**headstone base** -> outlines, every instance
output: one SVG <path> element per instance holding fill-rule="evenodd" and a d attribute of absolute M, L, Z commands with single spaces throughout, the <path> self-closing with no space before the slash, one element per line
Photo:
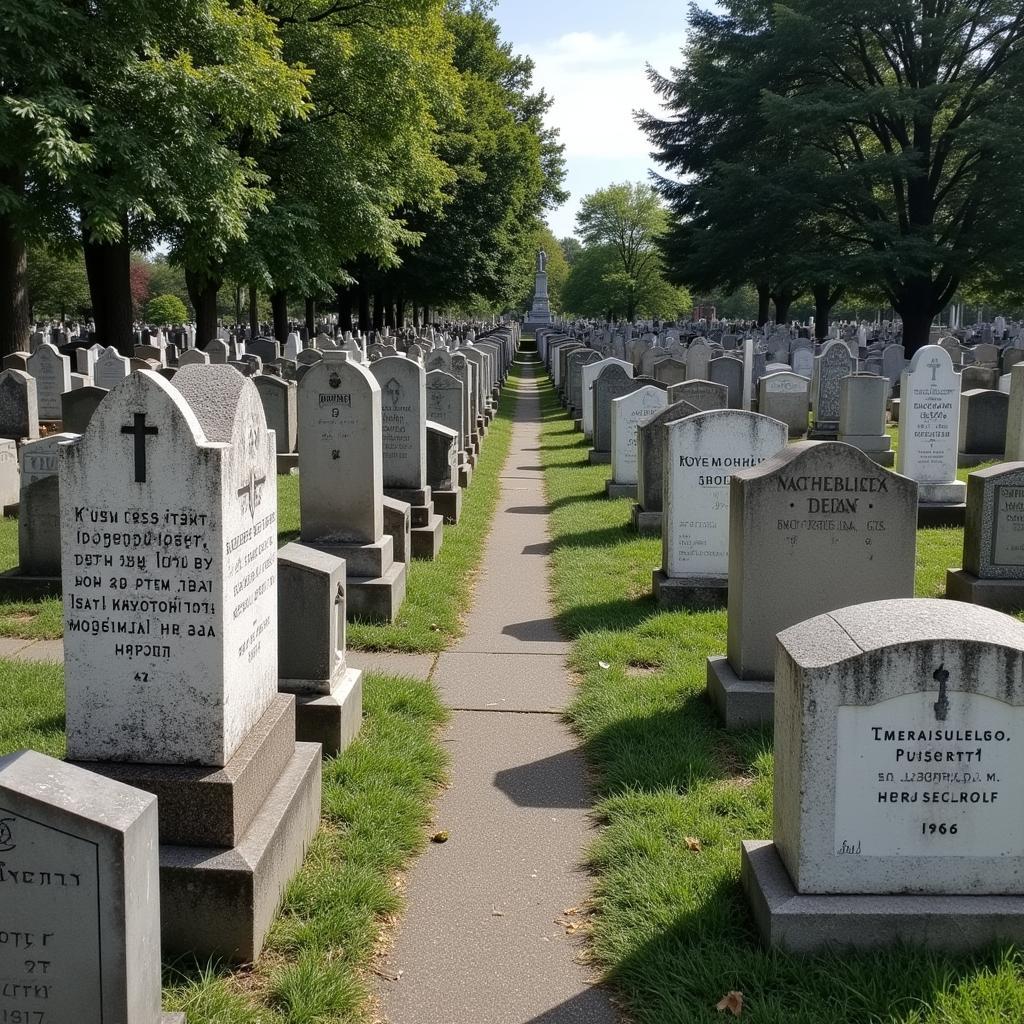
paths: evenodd
<path fill-rule="evenodd" d="M 823 422 L 809 428 L 806 435 L 808 440 L 837 440 L 838 436 L 838 422 L 832 423 L 825 423 Z"/>
<path fill-rule="evenodd" d="M 440 515 L 445 523 L 449 525 L 457 525 L 461 517 L 463 494 L 462 487 L 456 487 L 450 490 L 432 490 L 432 497 L 433 506 L 436 513 Z"/>
<path fill-rule="evenodd" d="M 931 504 L 954 505 L 963 504 L 966 500 L 966 484 L 959 481 L 939 484 L 933 483 L 919 483 L 918 496 L 919 504 Z"/>
<path fill-rule="evenodd" d="M 964 527 L 966 515 L 966 503 L 918 503 L 918 528 L 935 527 Z"/>
<path fill-rule="evenodd" d="M 962 569 L 948 569 L 946 577 L 946 598 L 979 605 L 1010 613 L 1021 611 L 1024 607 L 1024 581 L 1016 580 L 982 579 Z"/>
<path fill-rule="evenodd" d="M 998 462 L 1003 460 L 1003 453 L 978 453 L 958 452 L 957 459 L 958 468 L 972 468 L 987 462 Z"/>
<path fill-rule="evenodd" d="M 636 503 L 632 508 L 631 519 L 633 528 L 642 535 L 661 536 L 663 519 L 662 513 L 645 511 Z"/>
<path fill-rule="evenodd" d="M 583 432 L 583 423 L 582 418 L 575 418 L 573 422 L 574 428 L 574 432 L 578 433 Z"/>
<path fill-rule="evenodd" d="M 165 955 L 193 955 L 199 959 L 217 958 L 246 964 L 257 960 L 287 884 L 302 865 L 304 855 L 319 827 L 322 783 L 321 748 L 315 744 L 303 743 L 295 745 L 295 752 L 241 841 L 231 849 L 161 844 L 160 855 L 162 949 Z"/>
<path fill-rule="evenodd" d="M 338 679 L 338 684 L 330 694 L 296 694 L 296 739 L 302 743 L 321 743 L 324 756 L 336 756 L 344 751 L 357 736 L 362 725 L 362 671 L 348 667 Z"/>
<path fill-rule="evenodd" d="M 277 475 L 281 475 L 286 476 L 291 475 L 293 471 L 297 471 L 299 467 L 299 460 L 298 453 L 278 453 L 276 457 L 276 467 Z"/>
<path fill-rule="evenodd" d="M 591 449 L 588 454 L 588 460 L 590 465 L 601 465 L 610 464 L 611 460 L 611 451 L 599 451 L 595 449 Z"/>
<path fill-rule="evenodd" d="M 637 496 L 637 484 L 633 484 L 617 483 L 612 480 L 608 480 L 605 487 L 606 497 L 612 499 L 630 498 L 635 500 Z"/>
<path fill-rule="evenodd" d="M 752 680 L 743 680 L 736 675 L 726 656 L 712 656 L 707 659 L 706 687 L 709 698 L 727 730 L 746 728 L 767 724 L 773 722 L 774 694 L 774 681 Z"/>
<path fill-rule="evenodd" d="M 459 466 L 458 477 L 458 483 L 460 490 L 467 490 L 471 484 L 473 475 L 473 466 L 467 462 Z"/>
<path fill-rule="evenodd" d="M 433 561 L 440 552 L 443 544 L 444 522 L 441 516 L 435 513 L 431 513 L 427 524 L 413 527 L 411 533 L 412 557 L 417 559 Z"/>
<path fill-rule="evenodd" d="M 347 617 L 350 621 L 355 619 L 371 623 L 391 623 L 395 621 L 405 597 L 407 578 L 407 567 L 405 562 L 393 562 L 387 572 L 376 578 L 348 578 L 347 603 Z"/>
<path fill-rule="evenodd" d="M 895 464 L 895 452 L 891 451 L 864 451 L 864 454 L 877 464 L 887 468 L 893 468 Z"/>
<path fill-rule="evenodd" d="M 77 761 L 77 766 L 153 794 L 159 801 L 159 833 L 161 843 L 206 847 L 232 847 L 243 840 L 257 814 L 293 755 L 296 729 L 294 697 L 283 693 L 274 700 L 224 767 L 216 768 L 199 766 Z"/>
<path fill-rule="evenodd" d="M 385 534 L 380 540 L 372 544 L 343 543 L 339 544 L 302 542 L 335 556 L 346 560 L 346 569 L 348 578 L 374 578 L 383 575 L 396 560 L 393 541 L 391 535 Z"/>
<path fill-rule="evenodd" d="M 62 577 L 27 575 L 18 568 L 0 573 L 0 599 L 21 602 L 28 602 L 50 597 L 59 597 L 62 592 Z"/>
<path fill-rule="evenodd" d="M 668 577 L 661 568 L 652 572 L 652 587 L 653 595 L 660 607 L 669 609 L 726 607 L 728 598 L 728 579 L 698 579 L 690 577 L 676 578 Z"/>
<path fill-rule="evenodd" d="M 414 526 L 422 524 L 416 522 L 417 509 L 429 508 L 431 500 L 431 488 L 428 486 L 424 488 L 411 489 L 401 488 L 386 488 L 384 492 L 386 496 L 411 505 Z"/>
<path fill-rule="evenodd" d="M 1000 896 L 896 895 L 804 895 L 797 892 L 772 841 L 744 841 L 741 845 L 741 881 L 765 944 L 799 954 L 844 948 L 873 949 L 904 944 L 950 952 L 961 952 L 985 948 L 997 943 L 1024 941 L 1024 897 Z"/>

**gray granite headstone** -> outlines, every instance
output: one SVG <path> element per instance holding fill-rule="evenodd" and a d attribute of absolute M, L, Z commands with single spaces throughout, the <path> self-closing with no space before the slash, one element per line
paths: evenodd
<path fill-rule="evenodd" d="M 25 440 L 33 440 L 39 438 L 39 420 L 35 379 L 26 372 L 15 369 L 5 369 L 0 375 L 0 437 L 10 438 L 18 441 Z"/>

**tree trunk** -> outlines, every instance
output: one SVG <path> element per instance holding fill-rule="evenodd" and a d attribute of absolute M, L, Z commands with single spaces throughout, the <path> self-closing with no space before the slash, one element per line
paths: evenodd
<path fill-rule="evenodd" d="M 270 296 L 273 320 L 273 328 L 274 336 L 282 345 L 286 342 L 288 333 L 287 291 L 283 290 L 275 290 Z"/>
<path fill-rule="evenodd" d="M 241 285 L 236 284 L 234 290 L 235 320 L 235 324 L 237 325 L 241 323 L 242 311 L 242 290 Z"/>
<path fill-rule="evenodd" d="M 406 301 L 404 296 L 400 292 L 395 298 L 395 307 L 396 327 L 400 329 L 404 329 L 406 325 L 406 319 L 405 315 Z"/>
<path fill-rule="evenodd" d="M 306 297 L 305 302 L 305 325 L 309 337 L 315 337 L 316 333 L 316 326 L 315 322 L 316 316 L 316 300 L 310 297 Z"/>
<path fill-rule="evenodd" d="M 336 285 L 335 288 L 337 307 L 339 330 L 342 333 L 353 330 L 352 306 L 353 302 L 353 290 L 351 286 Z"/>
<path fill-rule="evenodd" d="M 256 285 L 250 285 L 248 291 L 249 322 L 250 334 L 252 338 L 258 337 L 259 333 L 258 292 Z"/>
<path fill-rule="evenodd" d="M 133 307 L 130 280 L 131 247 L 128 238 L 128 220 L 126 215 L 121 218 L 122 238 L 116 242 L 101 243 L 83 239 L 84 258 L 98 341 L 105 346 L 114 346 L 123 356 L 134 357 Z"/>
<path fill-rule="evenodd" d="M 384 293 L 384 326 L 394 331 L 397 327 L 397 322 L 395 304 L 393 297 L 390 293 Z"/>
<path fill-rule="evenodd" d="M 768 282 L 760 281 L 756 284 L 758 296 L 758 306 L 757 323 L 758 327 L 763 327 L 769 320 L 770 312 L 771 290 Z"/>
<path fill-rule="evenodd" d="M 420 313 L 420 307 L 415 301 L 412 306 L 412 317 L 414 329 L 418 332 L 421 326 Z"/>
<path fill-rule="evenodd" d="M 894 308 L 903 321 L 903 343 L 906 356 L 910 358 L 921 348 L 929 343 L 930 332 L 934 314 L 934 299 L 931 281 L 906 282 L 895 297 Z"/>
<path fill-rule="evenodd" d="M 783 288 L 772 295 L 775 306 L 775 324 L 784 325 L 788 322 L 789 316 L 789 311 L 796 293 L 791 288 Z"/>
<path fill-rule="evenodd" d="M 208 344 L 217 337 L 217 298 L 221 281 L 202 274 L 186 271 L 186 286 L 197 318 L 196 339 L 197 347 L 205 349 Z"/>
<path fill-rule="evenodd" d="M 359 331 L 365 334 L 372 328 L 372 323 L 370 311 L 370 295 L 368 286 L 361 282 L 358 286 L 358 315 Z"/>
<path fill-rule="evenodd" d="M 31 327 L 31 313 L 27 283 L 27 253 L 24 241 L 9 215 L 0 216 L 0 358 L 16 351 L 28 350 Z"/>
<path fill-rule="evenodd" d="M 373 318 L 372 325 L 374 330 L 379 333 L 382 333 L 385 323 L 385 318 L 384 307 L 385 303 L 383 294 L 379 291 L 374 293 L 373 302 Z"/>
<path fill-rule="evenodd" d="M 827 338 L 831 310 L 833 302 L 833 297 L 831 289 L 828 284 L 815 284 L 812 288 L 815 305 L 815 336 L 819 341 Z"/>

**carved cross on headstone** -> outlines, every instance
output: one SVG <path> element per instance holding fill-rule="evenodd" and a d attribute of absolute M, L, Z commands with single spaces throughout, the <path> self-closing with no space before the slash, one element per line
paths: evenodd
<path fill-rule="evenodd" d="M 261 490 L 266 481 L 266 477 L 256 477 L 255 472 L 253 472 L 247 485 L 239 489 L 237 492 L 238 497 L 244 499 L 243 508 L 247 506 L 251 517 L 255 518 L 255 511 L 261 501 Z"/>
<path fill-rule="evenodd" d="M 933 358 L 931 362 L 927 364 L 927 368 L 932 369 L 932 383 L 936 382 L 937 371 L 942 367 L 942 363 L 937 358 Z"/>
<path fill-rule="evenodd" d="M 944 664 L 937 669 L 933 675 L 933 679 L 939 683 L 938 699 L 933 707 L 937 721 L 946 721 L 950 706 L 948 697 L 947 684 L 949 677 L 949 672 L 944 669 Z"/>
<path fill-rule="evenodd" d="M 140 483 L 146 482 L 146 454 L 145 437 L 158 435 L 159 428 L 145 425 L 146 413 L 136 413 L 132 415 L 134 421 L 132 425 L 122 427 L 120 432 L 124 435 L 134 435 L 135 482 Z"/>

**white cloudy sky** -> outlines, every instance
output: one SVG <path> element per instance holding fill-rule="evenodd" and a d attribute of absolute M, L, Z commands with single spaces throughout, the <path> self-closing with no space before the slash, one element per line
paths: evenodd
<path fill-rule="evenodd" d="M 646 62 L 664 73 L 678 62 L 685 29 L 685 3 L 681 0 L 638 0 L 612 4 L 602 0 L 500 0 L 495 13 L 505 35 L 520 53 L 529 54 L 536 62 L 535 82 L 546 89 L 556 100 L 548 118 L 559 129 L 566 148 L 567 186 L 573 195 L 568 204 L 547 218 L 558 237 L 573 233 L 576 209 L 582 196 L 615 181 L 646 180 L 651 164 L 648 141 L 633 121 L 634 109 L 654 109 L 658 101 L 645 75 Z"/>

